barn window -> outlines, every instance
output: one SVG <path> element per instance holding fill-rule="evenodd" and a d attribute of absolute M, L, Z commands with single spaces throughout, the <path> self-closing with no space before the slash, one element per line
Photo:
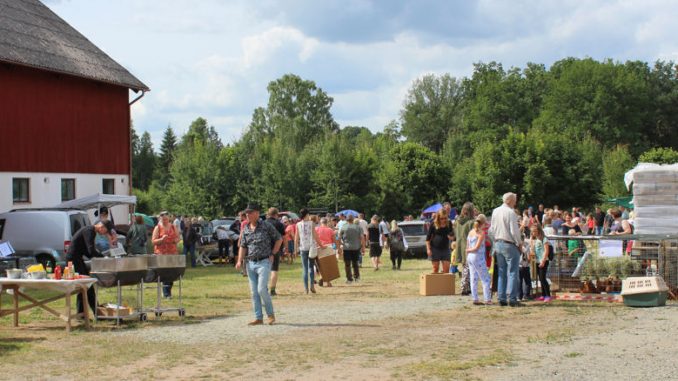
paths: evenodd
<path fill-rule="evenodd" d="M 75 193 L 76 195 L 75 186 L 75 179 L 61 179 L 61 198 L 62 202 L 71 200 L 75 199 Z"/>
<path fill-rule="evenodd" d="M 29 178 L 13 178 L 12 184 L 13 188 L 13 203 L 30 203 L 30 183 Z"/>
<path fill-rule="evenodd" d="M 105 178 L 103 179 L 102 180 L 102 193 L 105 194 L 115 194 L 115 179 L 111 179 Z"/>

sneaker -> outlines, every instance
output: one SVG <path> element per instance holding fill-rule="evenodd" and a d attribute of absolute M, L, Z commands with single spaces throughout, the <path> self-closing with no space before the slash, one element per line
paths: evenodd
<path fill-rule="evenodd" d="M 315 286 L 314 288 L 312 285 L 310 289 L 311 293 L 315 294 L 316 292 Z"/>
<path fill-rule="evenodd" d="M 354 281 L 355 283 L 359 283 L 360 282 L 360 278 L 355 278 Z"/>
<path fill-rule="evenodd" d="M 276 322 L 274 321 L 276 320 L 274 315 L 272 315 L 268 317 L 267 322 L 268 325 L 272 325 Z"/>
<path fill-rule="evenodd" d="M 257 319 L 248 323 L 248 326 L 252 326 L 261 325 L 263 324 L 263 320 L 259 319 Z"/>
<path fill-rule="evenodd" d="M 539 301 L 543 301 L 546 299 L 542 296 L 540 297 L 539 297 L 535 300 Z"/>
<path fill-rule="evenodd" d="M 354 282 L 351 280 L 347 280 L 345 283 L 348 285 L 352 284 Z"/>
<path fill-rule="evenodd" d="M 504 307 L 508 305 L 509 304 L 505 301 L 500 301 L 499 304 L 500 302 L 500 306 Z"/>
<path fill-rule="evenodd" d="M 546 297 L 542 300 L 546 303 L 548 303 L 552 301 L 552 298 L 550 297 Z"/>

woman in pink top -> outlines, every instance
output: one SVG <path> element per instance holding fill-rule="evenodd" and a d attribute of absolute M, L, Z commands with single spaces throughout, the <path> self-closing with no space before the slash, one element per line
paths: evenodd
<path fill-rule="evenodd" d="M 324 247 L 318 249 L 318 257 L 324 257 L 328 255 L 335 255 L 333 247 L 337 247 L 336 235 L 334 230 L 328 226 L 329 221 L 326 217 L 320 218 L 320 226 L 317 226 L 315 229 L 319 240 Z M 323 281 L 321 277 L 318 282 L 319 286 L 323 288 Z M 331 282 L 327 281 L 327 286 L 332 287 Z M 316 262 L 319 264 L 319 261 Z"/>
<path fill-rule="evenodd" d="M 169 216 L 168 212 L 160 212 L 160 221 L 154 229 L 152 236 L 152 242 L 154 246 L 154 254 L 159 255 L 174 255 L 178 254 L 177 247 L 180 237 L 175 226 L 169 220 Z M 163 282 L 163 294 L 165 298 L 171 298 L 171 291 L 173 282 Z"/>

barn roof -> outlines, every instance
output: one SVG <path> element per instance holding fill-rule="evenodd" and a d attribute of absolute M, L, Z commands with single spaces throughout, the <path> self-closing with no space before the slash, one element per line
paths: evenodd
<path fill-rule="evenodd" d="M 0 0 L 0 61 L 66 74 L 127 87 L 136 90 L 149 91 L 148 87 L 38 0 Z"/>

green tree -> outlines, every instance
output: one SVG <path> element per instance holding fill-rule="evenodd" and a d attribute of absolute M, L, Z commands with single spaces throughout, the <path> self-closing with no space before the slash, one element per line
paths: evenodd
<path fill-rule="evenodd" d="M 170 181 L 171 177 L 171 173 L 170 171 L 174 158 L 175 151 L 177 147 L 177 138 L 171 126 L 168 126 L 164 133 L 162 142 L 161 143 L 160 152 L 157 161 L 157 168 L 155 172 L 161 189 L 165 189 Z"/>
<path fill-rule="evenodd" d="M 142 135 L 141 139 L 139 139 L 137 151 L 133 156 L 132 162 L 133 164 L 133 186 L 142 190 L 146 190 L 149 188 L 151 181 L 154 177 L 154 173 L 156 164 L 156 157 L 151 140 L 150 134 L 146 131 Z"/>
<path fill-rule="evenodd" d="M 671 148 L 657 147 L 659 148 L 653 148 L 641 154 L 639 158 L 639 162 L 653 163 L 660 164 L 674 164 L 678 163 L 678 151 Z"/>
<path fill-rule="evenodd" d="M 215 126 L 209 126 L 207 120 L 201 117 L 199 117 L 191 123 L 187 132 L 187 133 L 182 136 L 181 143 L 183 145 L 193 145 L 196 140 L 200 140 L 204 144 L 211 144 L 220 149 L 224 146 L 223 145 L 214 127 Z"/>
<path fill-rule="evenodd" d="M 377 175 L 377 181 L 381 191 L 380 209 L 387 218 L 401 218 L 407 214 L 418 212 L 423 207 L 441 198 L 445 192 L 446 180 L 442 164 L 439 157 L 429 149 L 417 143 L 406 142 L 394 146 L 384 164 L 383 168 Z"/>
<path fill-rule="evenodd" d="M 643 132 L 650 123 L 650 87 L 648 82 L 649 72 L 647 65 L 638 65 L 637 63 L 617 64 L 611 61 L 598 62 L 591 59 L 568 59 L 555 63 L 551 70 L 552 74 L 548 93 L 545 97 L 542 111 L 536 123 L 539 128 L 566 134 L 577 140 L 589 135 L 610 149 L 617 144 L 633 144 L 634 149 L 642 149 L 647 143 Z"/>
<path fill-rule="evenodd" d="M 407 95 L 401 112 L 402 134 L 410 141 L 419 143 L 436 152 L 440 151 L 444 142 L 441 137 L 447 136 L 449 132 L 459 130 L 462 112 L 461 107 L 463 96 L 461 82 L 448 74 L 438 76 L 430 74 L 414 81 Z"/>
<path fill-rule="evenodd" d="M 603 167 L 602 190 L 602 195 L 606 198 L 611 198 L 625 196 L 629 194 L 624 182 L 624 176 L 627 171 L 633 168 L 635 161 L 629 152 L 627 146 L 618 145 L 613 148 L 606 151 L 603 156 Z"/>
<path fill-rule="evenodd" d="M 177 150 L 171 166 L 172 181 L 167 189 L 167 201 L 171 206 L 171 211 L 184 215 L 197 215 L 212 218 L 224 215 L 224 207 L 223 203 L 224 195 L 223 168 L 220 164 L 219 148 L 211 144 L 206 144 L 199 140 L 195 140 L 192 146 L 183 146 Z"/>
<path fill-rule="evenodd" d="M 330 111 L 333 101 L 327 94 L 312 81 L 304 80 L 298 76 L 291 74 L 287 74 L 282 77 L 269 83 L 267 88 L 269 95 L 267 107 L 255 109 L 252 120 L 245 136 L 245 140 L 255 144 L 264 137 L 272 135 L 282 138 L 295 150 L 300 150 L 308 144 L 322 138 L 327 132 L 338 132 L 338 125 L 334 120 Z"/>

